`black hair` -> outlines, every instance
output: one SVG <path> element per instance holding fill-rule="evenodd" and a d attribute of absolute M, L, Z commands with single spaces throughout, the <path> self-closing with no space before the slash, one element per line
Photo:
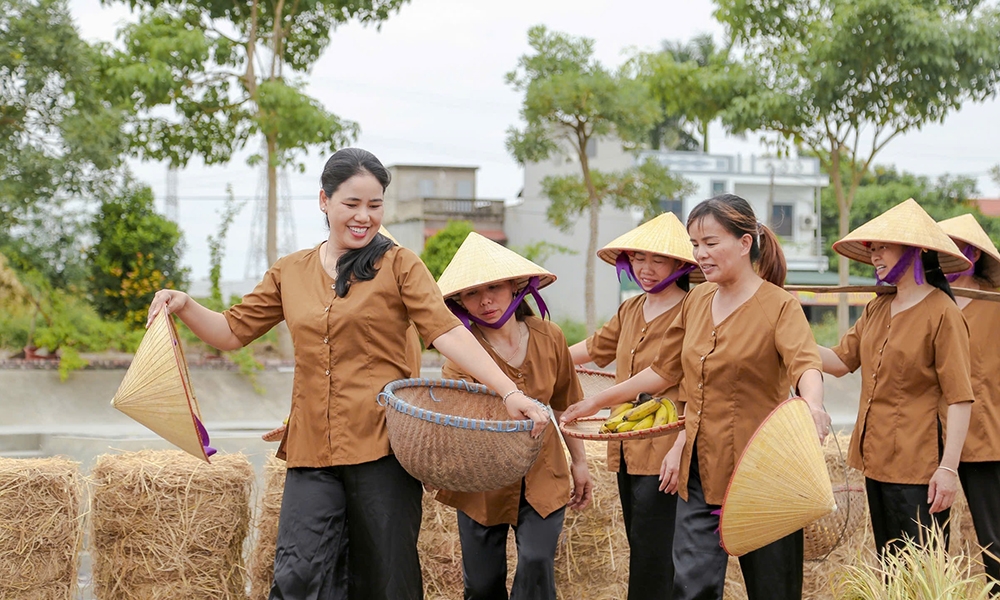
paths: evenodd
<path fill-rule="evenodd" d="M 534 313 L 527 301 L 527 298 L 523 298 L 515 311 L 514 316 L 517 321 L 522 321 L 526 318 L 534 315 Z"/>
<path fill-rule="evenodd" d="M 373 153 L 357 148 L 345 148 L 334 153 L 325 164 L 321 177 L 321 187 L 327 198 L 331 197 L 343 182 L 359 174 L 370 174 L 378 180 L 384 192 L 391 180 L 390 173 Z M 346 296 L 353 282 L 373 280 L 378 271 L 374 264 L 391 248 L 395 245 L 390 239 L 380 233 L 376 233 L 372 240 L 364 247 L 347 251 L 337 260 L 336 292 L 339 298 Z"/>
<path fill-rule="evenodd" d="M 928 250 L 923 252 L 921 257 L 924 270 L 925 279 L 927 283 L 942 290 L 955 302 L 955 297 L 952 291 L 951 287 L 940 266 L 938 252 L 932 250 Z"/>
<path fill-rule="evenodd" d="M 690 290 L 690 273 L 689 273 L 682 276 L 675 281 L 675 284 L 681 289 L 686 292 Z"/>

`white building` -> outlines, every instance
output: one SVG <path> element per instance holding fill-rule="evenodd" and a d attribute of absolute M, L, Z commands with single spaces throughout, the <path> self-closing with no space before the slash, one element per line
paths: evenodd
<path fill-rule="evenodd" d="M 688 152 L 644 151 L 637 154 L 624 151 L 616 139 L 603 139 L 592 145 L 588 153 L 592 170 L 621 171 L 647 159 L 656 160 L 695 185 L 695 192 L 686 198 L 671 198 L 662 200 L 662 209 L 674 211 L 684 223 L 689 211 L 700 201 L 722 193 L 732 193 L 747 199 L 763 222 L 771 205 L 771 225 L 782 241 L 789 267 L 789 280 L 794 281 L 796 271 L 816 273 L 826 270 L 827 260 L 823 254 L 819 226 L 820 190 L 829 183 L 828 176 L 821 172 L 818 160 L 811 158 L 778 159 L 707 154 Z M 549 201 L 542 193 L 542 181 L 546 176 L 580 175 L 580 167 L 576 160 L 560 156 L 544 162 L 526 165 L 524 186 L 519 204 L 506 207 L 505 230 L 511 246 L 522 246 L 543 240 L 572 249 L 576 254 L 555 254 L 543 264 L 559 278 L 543 295 L 555 318 L 584 321 L 584 278 L 588 236 L 588 217 L 582 214 L 569 233 L 562 232 L 545 220 Z M 598 259 L 595 277 L 595 301 L 598 320 L 602 322 L 615 312 L 623 296 L 613 267 Z M 642 222 L 642 214 L 605 207 L 601 210 L 598 242 L 600 247 Z"/>

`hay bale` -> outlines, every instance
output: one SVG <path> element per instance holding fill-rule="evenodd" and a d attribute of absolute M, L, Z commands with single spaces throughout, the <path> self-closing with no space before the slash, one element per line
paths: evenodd
<path fill-rule="evenodd" d="M 20 600 L 68 600 L 74 596 L 77 586 L 78 557 L 83 535 L 82 482 L 77 463 L 61 458 L 27 459 L 0 459 L 0 598 L 16 598 Z"/>
<path fill-rule="evenodd" d="M 286 472 L 286 463 L 271 452 L 264 465 L 264 484 L 258 507 L 256 522 L 256 537 L 248 564 L 248 570 L 250 581 L 250 600 L 267 600 L 273 580 L 273 569 L 279 518 Z"/>
<path fill-rule="evenodd" d="M 92 473 L 93 493 L 91 546 L 94 565 L 93 579 L 97 596 L 103 600 L 231 599 L 246 598 L 243 549 L 250 522 L 250 494 L 255 473 L 243 454 L 217 455 L 209 465 L 181 451 L 144 451 L 99 457 Z"/>

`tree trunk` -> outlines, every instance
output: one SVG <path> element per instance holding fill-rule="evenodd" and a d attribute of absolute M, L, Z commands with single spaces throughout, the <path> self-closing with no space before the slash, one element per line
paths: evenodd
<path fill-rule="evenodd" d="M 838 222 L 838 239 L 841 239 L 849 233 L 850 221 L 850 200 L 846 197 L 840 172 L 840 148 L 833 144 L 831 156 L 831 166 L 829 174 L 833 183 L 838 206 L 839 217 Z M 849 305 L 849 298 L 847 294 L 839 294 L 837 307 L 838 339 L 842 338 L 847 333 L 850 324 Z M 838 255 L 838 282 L 841 286 L 849 284 L 849 259 L 842 255 Z"/>
<path fill-rule="evenodd" d="M 268 135 L 266 140 L 267 150 L 267 174 L 268 190 L 266 251 L 268 267 L 274 264 L 278 258 L 277 235 L 278 208 L 277 187 L 277 147 L 276 136 Z M 278 340 L 278 352 L 283 359 L 290 359 L 294 356 L 290 334 L 285 321 L 277 325 L 275 329 Z"/>
<path fill-rule="evenodd" d="M 588 192 L 589 200 L 589 213 L 588 248 L 585 266 L 585 315 L 586 327 L 588 336 L 596 331 L 595 282 L 596 254 L 598 247 L 599 215 L 601 204 L 592 180 L 586 150 L 588 140 L 587 136 L 579 135 L 580 143 L 578 149 L 584 181 Z"/>
<path fill-rule="evenodd" d="M 709 124 L 710 123 L 706 122 L 701 125 L 701 133 L 703 137 L 703 143 L 702 150 L 706 155 L 709 151 L 709 139 L 708 134 L 709 128 Z"/>

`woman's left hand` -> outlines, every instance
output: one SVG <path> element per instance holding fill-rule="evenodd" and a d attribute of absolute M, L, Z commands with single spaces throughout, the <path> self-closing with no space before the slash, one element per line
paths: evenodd
<path fill-rule="evenodd" d="M 591 503 L 593 492 L 593 484 L 586 461 L 574 462 L 571 466 L 571 470 L 574 486 L 571 499 L 568 505 L 571 508 L 578 511 L 586 508 Z"/>
<path fill-rule="evenodd" d="M 542 434 L 549 421 L 548 412 L 539 405 L 538 402 L 519 392 L 510 395 L 505 403 L 509 415 L 515 419 L 531 419 L 533 422 L 532 437 L 537 437 Z"/>
<path fill-rule="evenodd" d="M 832 421 L 831 416 L 824 410 L 811 409 L 811 413 L 816 429 L 821 446 L 825 441 L 826 437 L 830 432 Z"/>
<path fill-rule="evenodd" d="M 957 493 L 959 485 L 959 476 L 952 472 L 944 469 L 937 469 L 931 479 L 928 488 L 928 496 L 927 501 L 931 505 L 929 511 L 932 514 L 938 513 L 951 507 L 953 503 Z"/>

